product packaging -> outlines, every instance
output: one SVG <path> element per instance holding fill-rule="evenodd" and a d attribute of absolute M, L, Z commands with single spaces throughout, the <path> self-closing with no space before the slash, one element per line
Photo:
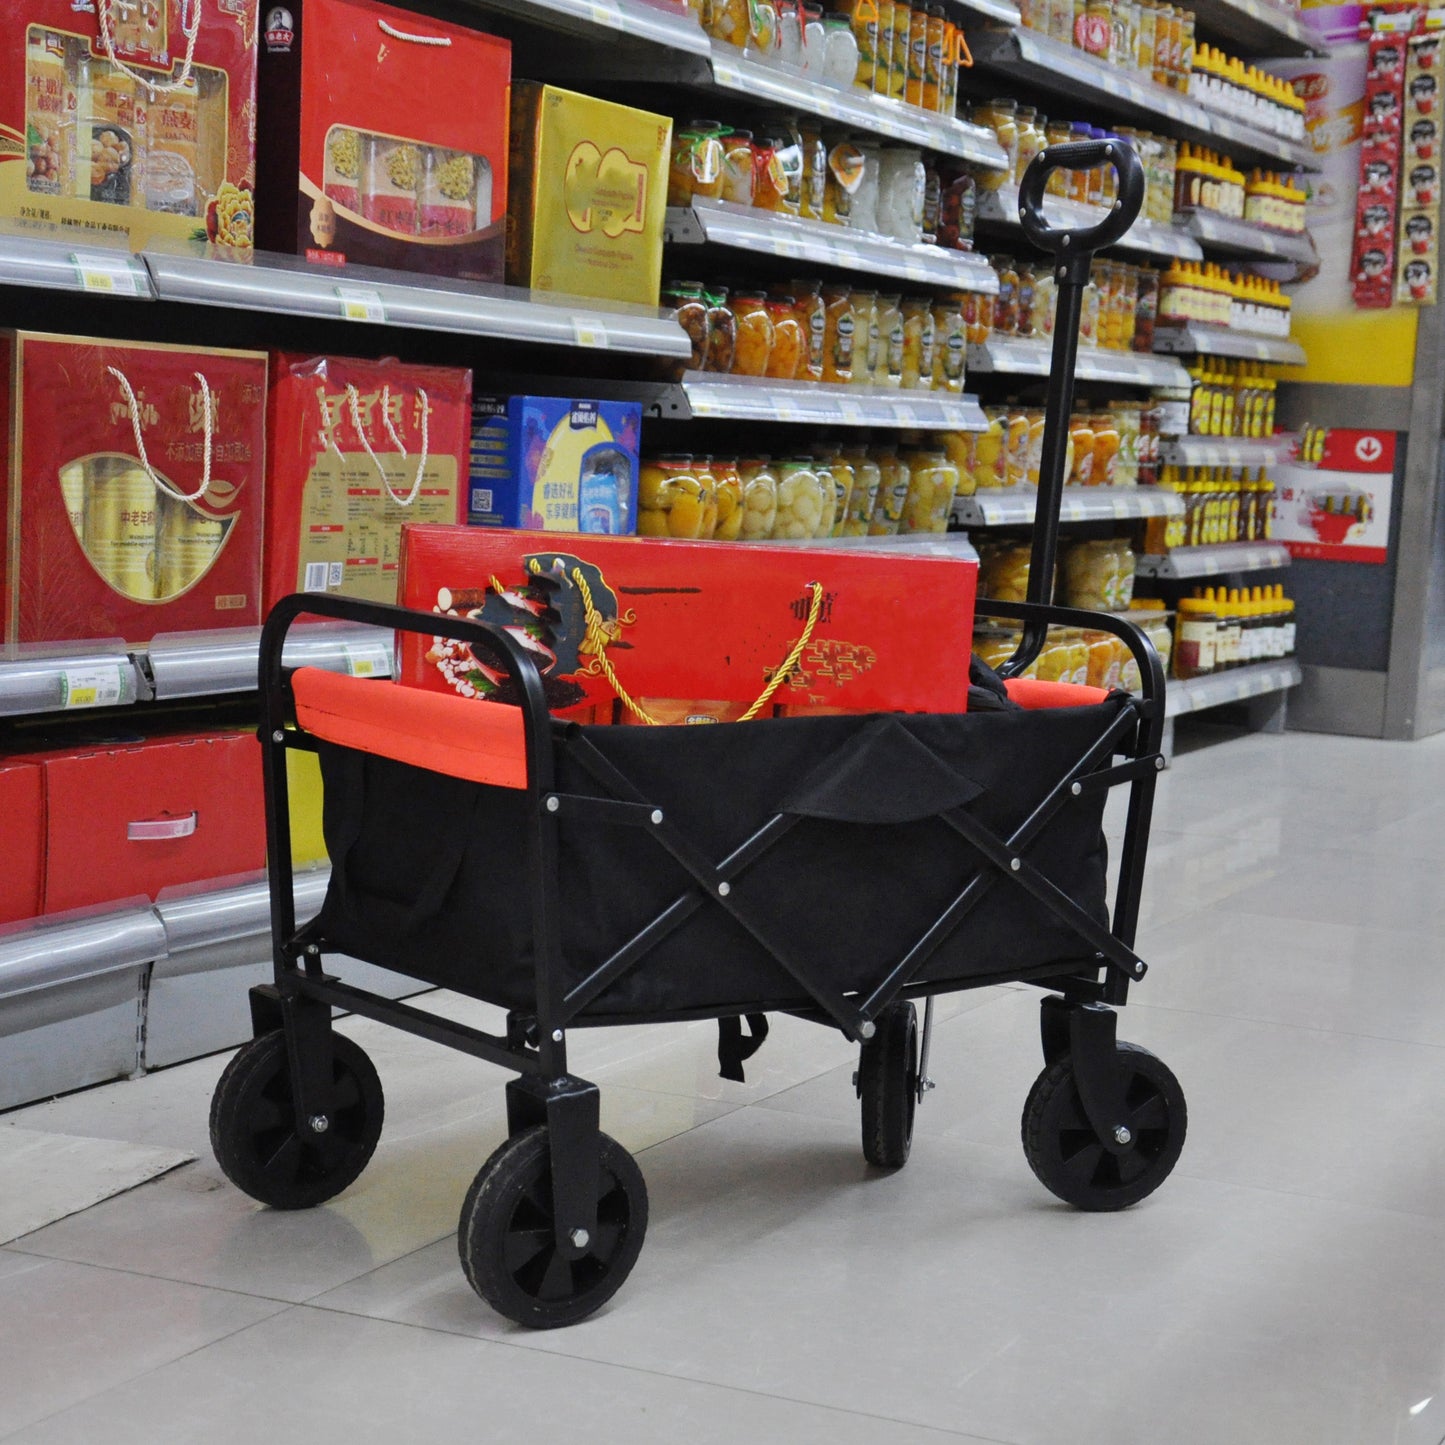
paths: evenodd
<path fill-rule="evenodd" d="M 9 465 L 0 476 L 0 514 L 6 518 L 6 545 L 0 564 L 0 613 L 6 642 L 117 638 L 138 645 L 163 632 L 256 626 L 260 615 L 266 366 L 264 353 L 20 333 L 0 343 L 0 431 Z"/>
<path fill-rule="evenodd" d="M 464 520 L 472 377 L 465 369 L 419 366 L 389 358 L 380 360 L 273 355 L 268 410 L 269 483 L 266 512 L 265 599 L 267 607 L 290 592 L 327 592 L 385 602 L 396 602 L 401 526 L 408 521 L 454 523 Z"/>
<path fill-rule="evenodd" d="M 636 529 L 641 408 L 638 404 L 532 396 L 477 397 L 473 409 L 469 523 L 527 530 L 629 535 Z"/>
<path fill-rule="evenodd" d="M 247 249 L 253 241 L 257 0 L 151 0 L 125 5 L 116 0 L 24 0 L 7 8 L 0 32 L 0 215 L 38 231 L 62 234 L 81 242 L 114 241 L 139 249 L 156 238 L 197 239 Z"/>
<path fill-rule="evenodd" d="M 269 7 L 261 41 L 259 97 L 266 132 L 258 167 L 258 245 L 328 264 L 360 263 L 487 281 L 502 279 L 507 188 L 507 101 L 511 59 L 510 43 L 470 28 L 365 0 L 288 0 L 286 7 Z"/>
<path fill-rule="evenodd" d="M 1409 140 L 1402 163 L 1401 206 L 1395 298 L 1398 303 L 1419 305 L 1436 303 L 1438 289 L 1440 192 L 1440 162 L 1435 142 L 1439 106 L 1437 66 L 1439 39 L 1438 31 L 1412 35 L 1407 46 L 1405 111 L 1402 126 Z"/>
<path fill-rule="evenodd" d="M 0 818 L 4 818 L 5 866 L 0 871 L 0 924 L 16 922 L 37 916 L 41 910 L 44 855 L 43 774 L 40 765 L 29 757 L 0 758 Z"/>
<path fill-rule="evenodd" d="M 507 276 L 509 283 L 535 290 L 658 306 L 672 123 L 669 118 L 533 82 L 519 82 L 512 87 L 510 204 L 508 209 Z"/>
<path fill-rule="evenodd" d="M 1352 292 L 1356 307 L 1371 309 L 1390 307 L 1394 295 L 1397 249 L 1396 217 L 1398 200 L 1403 188 L 1402 164 L 1407 36 L 1415 20 L 1410 13 L 1383 10 L 1372 12 L 1368 22 L 1368 69 L 1366 79 L 1355 234 L 1351 262 Z"/>
<path fill-rule="evenodd" d="M 875 557 L 862 550 L 587 537 L 541 551 L 536 534 L 498 529 L 415 527 L 404 532 L 402 596 L 407 607 L 495 620 L 536 656 L 553 710 L 611 705 L 618 694 L 606 668 L 631 696 L 754 703 L 807 628 L 817 582 L 823 588 L 809 642 L 770 703 L 796 706 L 840 706 L 856 711 L 963 712 L 967 698 L 967 670 L 956 662 L 968 653 L 978 569 L 973 561 L 941 557 Z M 496 701 L 513 700 L 515 691 L 496 660 L 442 639 L 404 638 L 400 680 L 430 690 Z"/>

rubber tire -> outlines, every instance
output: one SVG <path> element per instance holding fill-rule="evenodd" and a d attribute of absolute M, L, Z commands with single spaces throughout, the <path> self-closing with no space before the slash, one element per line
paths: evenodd
<path fill-rule="evenodd" d="M 897 999 L 880 1014 L 874 1038 L 863 1042 L 859 1067 L 863 1152 L 868 1164 L 891 1170 L 903 1167 L 910 1155 L 917 1101 L 918 1071 L 918 1021 L 914 1003 Z"/>
<path fill-rule="evenodd" d="M 337 1196 L 359 1177 L 374 1152 L 382 1130 L 384 1107 L 383 1087 L 367 1054 L 347 1036 L 332 1032 L 335 1102 L 326 1134 L 301 1141 L 294 1120 L 289 1062 L 284 1032 L 278 1030 L 254 1038 L 237 1052 L 217 1083 L 209 1116 L 212 1151 L 225 1174 L 236 1186 L 261 1203 L 282 1210 L 310 1208 Z"/>
<path fill-rule="evenodd" d="M 640 1253 L 649 1221 L 646 1182 L 631 1155 L 607 1134 L 598 1133 L 602 1182 L 598 1206 L 598 1227 L 588 1254 L 569 1263 L 556 1252 L 552 1223 L 550 1139 L 546 1125 L 537 1125 L 510 1138 L 492 1154 L 475 1178 L 462 1207 L 458 1231 L 458 1250 L 464 1274 L 478 1295 L 504 1317 L 534 1329 L 556 1328 L 579 1322 L 605 1304 L 625 1282 Z"/>
<path fill-rule="evenodd" d="M 1154 1054 L 1136 1045 L 1121 1042 L 1115 1047 L 1131 1073 L 1124 1121 L 1135 1137 L 1132 1149 L 1124 1155 L 1111 1153 L 1098 1140 L 1084 1113 L 1069 1055 L 1044 1068 L 1030 1092 L 1022 1116 L 1022 1146 L 1030 1167 L 1045 1187 L 1065 1202 L 1085 1211 L 1105 1212 L 1123 1209 L 1144 1199 L 1164 1182 L 1180 1157 L 1187 1130 L 1187 1107 L 1178 1079 Z"/>

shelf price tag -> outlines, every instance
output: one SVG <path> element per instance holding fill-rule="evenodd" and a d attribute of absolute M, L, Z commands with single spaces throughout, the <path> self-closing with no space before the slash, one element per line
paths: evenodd
<path fill-rule="evenodd" d="M 782 233 L 774 233 L 771 237 L 771 251 L 773 255 L 788 259 L 802 259 L 804 255 L 804 249 L 799 240 L 793 236 Z"/>
<path fill-rule="evenodd" d="M 342 319 L 373 323 L 384 323 L 387 318 L 381 294 L 373 289 L 353 286 L 337 286 L 335 290 L 338 300 Z"/>
<path fill-rule="evenodd" d="M 711 61 L 711 67 L 714 80 L 717 84 L 730 89 L 747 89 L 744 78 L 738 66 L 732 61 L 721 56 L 714 50 Z"/>
<path fill-rule="evenodd" d="M 390 677 L 392 673 L 391 659 L 384 644 L 343 644 L 342 651 L 345 670 L 352 677 Z"/>
<path fill-rule="evenodd" d="M 911 405 L 903 403 L 893 403 L 892 408 L 897 425 L 907 428 L 913 428 L 919 425 L 917 414 Z"/>
<path fill-rule="evenodd" d="M 587 17 L 595 24 L 612 29 L 625 29 L 625 21 L 619 7 L 604 0 L 588 0 L 586 7 Z"/>
<path fill-rule="evenodd" d="M 59 675 L 61 709 L 74 709 L 116 705 L 124 700 L 125 691 L 121 663 L 81 668 L 64 668 Z"/>
<path fill-rule="evenodd" d="M 774 414 L 778 420 L 796 423 L 807 421 L 809 418 L 803 409 L 790 397 L 778 395 L 773 398 L 773 408 Z"/>
<path fill-rule="evenodd" d="M 573 331 L 575 343 L 582 347 L 597 349 L 608 349 L 611 344 L 604 323 L 599 319 L 593 318 L 584 321 L 581 317 L 573 319 Z"/>
<path fill-rule="evenodd" d="M 86 291 L 121 296 L 145 296 L 148 288 L 143 264 L 134 261 L 128 256 L 107 254 L 100 252 L 75 252 L 69 257 L 76 270 L 80 285 Z"/>
<path fill-rule="evenodd" d="M 837 404 L 840 418 L 843 423 L 851 425 L 861 425 L 866 424 L 866 417 L 863 409 L 858 402 L 850 399 L 840 399 Z"/>

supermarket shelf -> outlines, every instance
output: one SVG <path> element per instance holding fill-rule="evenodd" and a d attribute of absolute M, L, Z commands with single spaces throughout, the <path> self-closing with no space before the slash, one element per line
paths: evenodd
<path fill-rule="evenodd" d="M 1193 0 L 1197 30 L 1228 42 L 1233 52 L 1249 57 L 1311 56 L 1322 52 L 1321 42 L 1300 20 L 1296 12 L 1270 0 Z"/>
<path fill-rule="evenodd" d="M 0 647 L 0 717 L 132 704 L 147 693 L 125 644 L 118 640 L 80 644 L 75 646 L 42 644 Z"/>
<path fill-rule="evenodd" d="M 967 11 L 984 16 L 1009 26 L 1018 26 L 1021 22 L 1021 15 L 1019 9 L 1005 0 L 958 0 L 961 7 Z"/>
<path fill-rule="evenodd" d="M 1308 146 L 1283 140 L 1210 111 L 1186 96 L 1027 29 L 990 28 L 970 37 L 970 47 L 978 67 L 1052 94 L 1089 104 L 1097 111 L 1140 122 L 1184 139 L 1227 149 L 1237 162 L 1279 164 L 1310 170 L 1317 169 L 1314 153 Z"/>
<path fill-rule="evenodd" d="M 630 40 L 639 40 L 686 53 L 706 56 L 709 46 L 708 38 L 691 11 L 679 12 L 641 0 L 477 0 L 480 9 L 503 11 L 518 18 L 589 34 L 596 28 L 612 31 Z"/>
<path fill-rule="evenodd" d="M 1152 487 L 1128 488 L 1095 488 L 1065 487 L 1059 520 L 1070 523 L 1135 519 L 1183 514 L 1183 501 L 1177 493 Z M 1007 490 L 981 490 L 972 495 L 955 498 L 952 509 L 953 521 L 965 527 L 1031 525 L 1035 519 L 1038 490 L 1030 488 Z"/>
<path fill-rule="evenodd" d="M 1302 346 L 1290 339 L 1269 337 L 1198 325 L 1174 326 L 1158 325 L 1155 332 L 1155 351 L 1168 354 L 1199 354 L 1244 359 L 1288 365 L 1305 365 L 1306 356 Z"/>
<path fill-rule="evenodd" d="M 1303 680 L 1300 665 L 1292 660 L 1252 665 L 1185 681 L 1169 681 L 1166 691 L 1166 717 L 1170 718 L 1286 690 L 1297 686 Z"/>
<path fill-rule="evenodd" d="M 1190 260 L 1202 260 L 1204 253 L 1198 240 L 1178 228 L 1140 219 L 1114 248 L 1136 251 L 1151 255 Z M 996 190 L 980 192 L 977 215 L 979 221 L 1021 229 L 1018 211 L 1018 191 L 1017 186 L 1007 185 Z M 1105 213 L 1102 208 L 1049 196 L 1044 203 L 1044 215 L 1053 225 L 1075 228 L 1097 224 Z"/>
<path fill-rule="evenodd" d="M 1101 348 L 1080 348 L 1075 374 L 1080 380 L 1153 387 L 1188 386 L 1189 376 L 1183 365 L 1171 358 L 1145 353 L 1106 350 Z M 1052 344 L 1051 340 L 994 337 L 984 343 L 972 345 L 968 348 L 967 366 L 972 372 L 1045 377 L 1050 373 L 1052 362 Z"/>
<path fill-rule="evenodd" d="M 1237 542 L 1217 545 L 1179 547 L 1162 556 L 1143 555 L 1137 559 L 1136 575 L 1164 580 L 1182 580 L 1261 570 L 1272 570 L 1288 566 L 1290 562 L 1289 552 L 1282 544 L 1267 542 Z"/>
<path fill-rule="evenodd" d="M 1313 265 L 1319 258 L 1309 232 L 1292 234 L 1275 231 L 1247 222 L 1204 210 L 1197 210 L 1179 218 L 1182 227 L 1207 253 L 1256 258 L 1290 260 L 1305 265 Z"/>
<path fill-rule="evenodd" d="M 411 275 L 377 268 L 349 265 L 341 270 L 311 265 L 299 258 L 258 252 L 249 261 L 199 243 L 148 249 L 143 254 L 159 300 L 458 333 L 527 342 L 680 357 L 690 354 L 690 341 L 668 313 L 637 306 L 561 297 L 542 299 L 525 290 Z"/>
<path fill-rule="evenodd" d="M 1007 157 L 990 130 L 857 89 L 814 78 L 804 83 L 797 73 L 745 55 L 724 41 L 712 42 L 711 76 L 714 87 L 744 94 L 753 102 L 782 105 L 794 112 L 801 110 L 860 129 L 961 158 L 992 169 L 1005 169 Z"/>
<path fill-rule="evenodd" d="M 1166 464 L 1189 467 L 1205 467 L 1258 468 L 1272 466 L 1286 459 L 1289 453 L 1290 438 L 1282 437 L 1267 440 L 1230 437 L 1184 436 L 1160 441 L 1160 460 Z"/>
<path fill-rule="evenodd" d="M 84 291 L 105 296 L 152 300 L 156 297 L 145 265 L 127 250 L 72 238 L 41 237 L 9 224 L 0 228 L 0 284 L 55 290 Z"/>
<path fill-rule="evenodd" d="M 665 240 L 674 245 L 709 244 L 833 266 L 872 275 L 891 275 L 916 283 L 996 295 L 998 278 L 985 256 L 928 245 L 909 246 L 889 238 L 722 201 L 696 200 L 691 207 L 667 209 Z"/>

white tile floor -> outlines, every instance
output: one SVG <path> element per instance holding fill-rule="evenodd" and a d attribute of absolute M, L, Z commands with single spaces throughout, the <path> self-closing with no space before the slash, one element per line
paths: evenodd
<path fill-rule="evenodd" d="M 603 1085 L 604 1127 L 638 1155 L 651 1195 L 651 1227 L 637 1270 L 611 1306 L 572 1330 L 528 1334 L 492 1315 L 463 1282 L 452 1236 L 470 1176 L 503 1135 L 502 1073 L 362 1022 L 344 1025 L 373 1054 L 387 1092 L 387 1134 L 364 1177 L 332 1205 L 300 1216 L 261 1210 L 223 1181 L 205 1142 L 209 1092 L 226 1059 L 212 1058 L 5 1115 L 7 1125 L 189 1148 L 200 1161 L 0 1249 L 0 1439 L 34 1445 L 558 1440 L 701 1445 L 890 1445 L 923 1441 L 1050 1445 L 1436 1445 L 1445 1439 L 1445 956 L 1442 952 L 1445 740 L 1395 745 L 1294 735 L 1237 739 L 1182 754 L 1162 784 L 1141 948 L 1153 969 L 1123 1016 L 1121 1034 L 1160 1053 L 1189 1094 L 1190 1134 L 1179 1168 L 1157 1195 L 1122 1215 L 1081 1215 L 1055 1202 L 1030 1175 L 1018 1144 L 1019 1109 L 1038 1066 L 1036 994 L 1006 987 L 946 999 L 911 1162 L 895 1176 L 871 1173 L 860 1156 L 851 1049 L 837 1035 L 782 1019 L 742 1087 L 717 1080 L 712 1026 L 623 1030 L 574 1038 L 574 1069 Z"/>

